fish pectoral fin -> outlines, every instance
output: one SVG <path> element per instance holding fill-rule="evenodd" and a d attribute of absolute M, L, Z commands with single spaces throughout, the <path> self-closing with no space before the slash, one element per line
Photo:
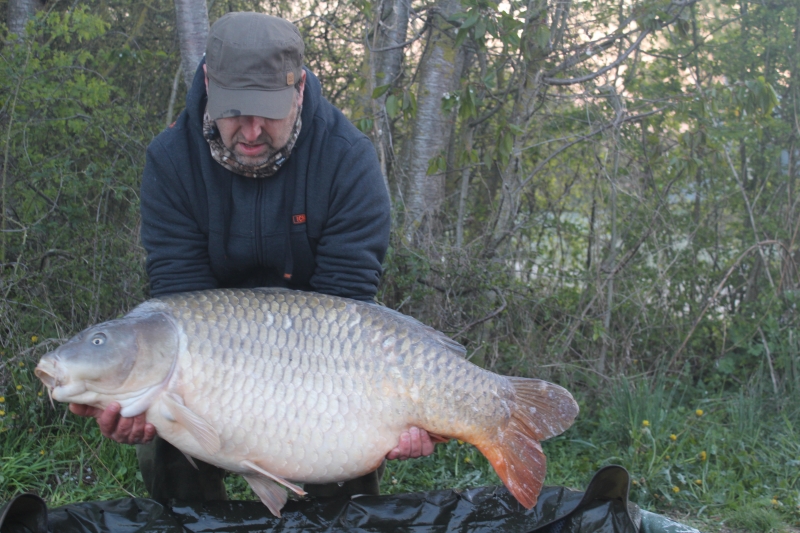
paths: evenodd
<path fill-rule="evenodd" d="M 288 499 L 286 491 L 275 482 L 260 475 L 242 475 L 262 502 L 270 511 L 275 516 L 281 518 L 280 512 Z"/>
<path fill-rule="evenodd" d="M 194 461 L 194 460 L 191 456 L 185 453 L 184 454 L 185 457 L 191 465 L 197 470 L 200 470 Z"/>
<path fill-rule="evenodd" d="M 185 427 L 188 432 L 197 440 L 205 451 L 212 455 L 218 452 L 221 447 L 221 442 L 217 431 L 204 419 L 183 404 L 183 399 L 174 394 L 169 394 L 164 397 L 164 402 L 177 423 Z"/>
<path fill-rule="evenodd" d="M 244 460 L 239 464 L 242 466 L 250 469 L 265 477 L 286 487 L 301 496 L 305 496 L 306 492 L 300 487 L 279 476 L 272 474 L 254 462 L 248 460 Z"/>

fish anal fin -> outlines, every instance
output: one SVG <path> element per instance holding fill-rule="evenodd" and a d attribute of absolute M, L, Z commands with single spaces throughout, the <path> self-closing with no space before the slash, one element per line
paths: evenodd
<path fill-rule="evenodd" d="M 174 419 L 176 423 L 181 425 L 195 438 L 206 452 L 212 455 L 218 452 L 221 447 L 221 442 L 218 434 L 214 428 L 204 419 L 184 405 L 182 398 L 174 394 L 169 394 L 164 396 L 164 403 Z"/>
<path fill-rule="evenodd" d="M 254 475 L 242 475 L 262 502 L 270 511 L 275 517 L 281 518 L 281 510 L 285 504 L 288 498 L 285 490 L 275 482 L 260 475 L 252 474 Z"/>
<path fill-rule="evenodd" d="M 305 496 L 306 492 L 300 487 L 279 476 L 275 475 L 271 473 L 261 466 L 254 462 L 249 460 L 245 460 L 240 463 L 243 467 L 245 467 L 277 483 L 286 487 L 301 496 Z"/>
<path fill-rule="evenodd" d="M 489 443 L 473 443 L 489 461 L 509 492 L 527 509 L 531 509 L 536 503 L 543 484 L 546 472 L 546 458 L 538 441 L 530 436 L 516 419 L 512 418 L 508 425 L 502 432 L 499 442 Z"/>

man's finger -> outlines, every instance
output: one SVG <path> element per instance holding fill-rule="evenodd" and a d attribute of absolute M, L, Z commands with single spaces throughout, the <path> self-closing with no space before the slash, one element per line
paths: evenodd
<path fill-rule="evenodd" d="M 147 444 L 153 440 L 157 433 L 155 426 L 149 423 L 145 423 L 144 435 L 141 444 Z"/>
<path fill-rule="evenodd" d="M 427 431 L 421 430 L 420 435 L 422 443 L 421 450 L 421 456 L 427 456 L 432 454 L 434 450 L 434 445 Z"/>
<path fill-rule="evenodd" d="M 134 427 L 135 419 L 133 418 L 120 417 L 112 436 L 114 440 L 120 443 L 131 443 L 132 432 Z"/>
<path fill-rule="evenodd" d="M 420 430 L 416 427 L 411 427 L 409 431 L 410 435 L 410 449 L 408 453 L 409 457 L 415 458 L 420 456 L 421 450 Z"/>
<path fill-rule="evenodd" d="M 394 459 L 398 459 L 402 460 L 408 458 L 408 452 L 410 445 L 409 440 L 409 436 L 408 432 L 403 432 L 400 437 L 397 447 L 392 450 L 387 456 L 387 459 L 393 460 Z"/>
<path fill-rule="evenodd" d="M 87 405 L 82 404 L 70 403 L 69 406 L 69 410 L 74 414 L 79 416 L 88 417 L 93 417 L 97 418 L 104 410 Z"/>
<path fill-rule="evenodd" d="M 118 403 L 114 402 L 107 407 L 97 418 L 98 425 L 103 435 L 109 438 L 114 438 L 113 435 L 117 430 L 120 418 L 119 414 L 121 409 Z"/>
<path fill-rule="evenodd" d="M 141 414 L 131 419 L 132 421 L 132 425 L 128 439 L 128 443 L 133 444 L 137 444 L 142 442 L 144 438 L 145 428 L 146 423 L 145 419 L 145 415 Z"/>

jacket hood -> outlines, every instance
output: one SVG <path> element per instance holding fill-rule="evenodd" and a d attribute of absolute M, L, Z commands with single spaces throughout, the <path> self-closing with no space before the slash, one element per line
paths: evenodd
<path fill-rule="evenodd" d="M 200 62 L 196 70 L 191 87 L 186 98 L 186 110 L 189 127 L 193 133 L 203 137 L 202 124 L 207 102 L 207 96 L 204 78 L 203 64 L 205 66 L 205 56 Z M 321 100 L 321 85 L 318 79 L 308 68 L 304 67 L 306 74 L 306 79 L 304 92 L 302 116 L 303 127 L 296 142 L 298 146 L 308 134 L 314 116 Z"/>

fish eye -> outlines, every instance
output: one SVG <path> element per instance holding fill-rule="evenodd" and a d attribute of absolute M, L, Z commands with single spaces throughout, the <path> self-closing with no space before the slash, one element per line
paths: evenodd
<path fill-rule="evenodd" d="M 96 333 L 92 338 L 90 342 L 95 346 L 99 346 L 104 344 L 106 340 L 106 336 L 102 333 Z"/>

